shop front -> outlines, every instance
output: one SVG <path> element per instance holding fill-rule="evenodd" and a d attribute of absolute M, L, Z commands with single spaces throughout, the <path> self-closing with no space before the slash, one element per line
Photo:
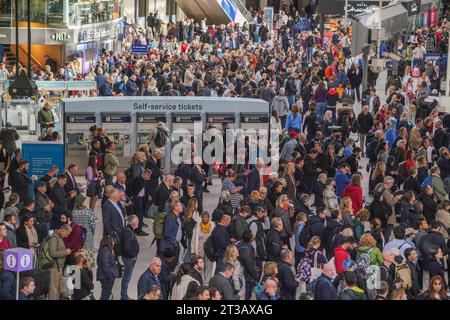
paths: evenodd
<path fill-rule="evenodd" d="M 124 30 L 124 24 L 122 12 L 122 0 L 31 0 L 32 63 L 41 67 L 46 63 L 44 56 L 48 56 L 56 61 L 58 65 L 62 65 L 67 61 L 77 58 L 81 61 L 83 70 L 87 71 L 97 58 L 98 51 L 104 48 L 108 50 L 117 51 L 120 47 L 120 40 Z M 15 17 L 13 12 L 7 16 L 0 16 L 0 45 L 15 45 L 15 22 L 9 16 Z M 26 44 L 27 37 L 26 30 L 26 1 L 19 1 L 19 37 L 20 41 L 19 58 L 21 62 L 26 62 L 27 49 Z M 15 52 L 14 46 L 10 49 Z"/>
<path fill-rule="evenodd" d="M 441 1 L 439 0 L 422 0 L 421 2 L 420 15 L 419 22 L 421 27 L 433 27 L 437 25 L 438 23 L 440 7 L 441 7 Z"/>

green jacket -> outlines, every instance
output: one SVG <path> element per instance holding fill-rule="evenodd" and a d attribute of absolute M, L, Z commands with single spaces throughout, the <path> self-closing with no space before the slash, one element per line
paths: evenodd
<path fill-rule="evenodd" d="M 49 198 L 47 194 L 43 194 L 39 192 L 36 192 L 35 203 L 35 209 L 37 216 L 38 219 L 40 223 L 44 222 L 50 222 L 52 217 L 52 212 L 45 212 L 44 208 L 49 204 Z"/>
<path fill-rule="evenodd" d="M 111 176 L 113 176 L 117 173 L 117 169 L 119 165 L 119 163 L 118 159 L 114 153 L 112 151 L 108 150 L 105 152 L 104 161 L 104 168 L 103 172 Z"/>
<path fill-rule="evenodd" d="M 432 175 L 432 180 L 431 185 L 438 201 L 440 202 L 448 199 L 447 194 L 447 190 L 446 192 L 445 187 L 443 181 L 441 177 L 436 175 Z"/>
<path fill-rule="evenodd" d="M 56 259 L 57 265 L 61 270 L 64 266 L 66 258 L 69 255 L 66 250 L 63 238 L 60 236 L 58 232 L 55 232 L 49 239 L 49 254 L 52 258 Z"/>
<path fill-rule="evenodd" d="M 358 247 L 357 252 L 357 260 L 361 255 L 361 254 L 370 252 L 368 251 L 371 250 L 370 256 L 371 265 L 376 265 L 381 266 L 383 263 L 383 256 L 380 250 L 376 247 L 373 249 L 372 250 L 371 249 L 368 245 L 362 245 Z"/>

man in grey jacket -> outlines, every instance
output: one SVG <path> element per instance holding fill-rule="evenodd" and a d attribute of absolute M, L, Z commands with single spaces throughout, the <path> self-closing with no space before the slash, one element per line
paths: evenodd
<path fill-rule="evenodd" d="M 285 90 L 284 88 L 280 88 L 279 93 L 279 95 L 275 96 L 270 106 L 271 106 L 271 110 L 276 110 L 277 113 L 283 126 L 284 126 L 288 114 L 290 109 L 289 99 L 285 96 Z"/>
<path fill-rule="evenodd" d="M 281 152 L 280 158 L 288 161 L 292 160 L 292 154 L 298 146 L 297 137 L 297 133 L 294 131 L 293 130 L 290 134 L 290 139 L 289 141 L 285 143 Z"/>
<path fill-rule="evenodd" d="M 221 295 L 223 300 L 238 300 L 243 297 L 241 292 L 237 295 L 235 295 L 233 286 L 230 280 L 234 272 L 234 266 L 229 263 L 225 263 L 223 267 L 223 271 L 218 273 L 213 277 L 211 279 L 209 283 L 209 287 L 213 288 L 217 288 Z"/>

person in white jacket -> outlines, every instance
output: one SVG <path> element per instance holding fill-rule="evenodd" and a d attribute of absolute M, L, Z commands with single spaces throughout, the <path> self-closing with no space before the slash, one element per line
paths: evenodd
<path fill-rule="evenodd" d="M 173 289 L 172 288 L 171 300 L 182 300 L 186 294 L 187 290 L 188 287 L 191 282 L 196 282 L 198 286 L 199 285 L 201 284 L 191 276 L 189 274 L 190 268 L 189 263 L 185 263 L 181 265 L 178 271 L 175 283 Z"/>
<path fill-rule="evenodd" d="M 210 237 L 212 232 L 215 227 L 215 223 L 210 220 L 210 214 L 206 211 L 200 216 L 198 212 L 196 211 L 193 216 L 193 218 L 196 223 L 196 225 L 193 232 L 193 236 L 191 242 L 191 253 L 196 254 L 204 258 L 204 268 L 201 272 L 200 270 L 204 283 L 208 283 L 212 275 L 214 267 L 214 262 L 210 261 L 206 256 L 204 250 L 204 244 L 209 237 Z"/>

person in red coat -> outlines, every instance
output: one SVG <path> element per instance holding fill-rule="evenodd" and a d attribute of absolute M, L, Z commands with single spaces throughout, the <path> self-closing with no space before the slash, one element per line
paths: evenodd
<path fill-rule="evenodd" d="M 355 216 L 358 216 L 359 212 L 363 207 L 363 193 L 361 185 L 361 175 L 359 174 L 354 174 L 351 179 L 351 183 L 347 185 L 342 194 L 342 198 L 348 197 L 351 199 L 352 203 L 353 213 L 354 211 Z"/>
<path fill-rule="evenodd" d="M 74 254 L 79 250 L 83 249 L 82 232 L 81 226 L 72 221 L 72 214 L 68 212 L 61 214 L 60 219 L 62 224 L 68 224 L 72 229 L 72 231 L 67 238 L 64 239 L 65 247 L 71 250 L 71 255 L 67 257 L 66 262 L 68 264 L 74 264 Z"/>
<path fill-rule="evenodd" d="M 355 247 L 356 241 L 354 237 L 350 236 L 345 238 L 342 245 L 338 246 L 334 251 L 334 256 L 336 269 L 336 273 L 339 274 L 343 272 L 344 270 L 344 261 L 351 258 L 348 250 L 353 249 L 351 248 Z"/>

